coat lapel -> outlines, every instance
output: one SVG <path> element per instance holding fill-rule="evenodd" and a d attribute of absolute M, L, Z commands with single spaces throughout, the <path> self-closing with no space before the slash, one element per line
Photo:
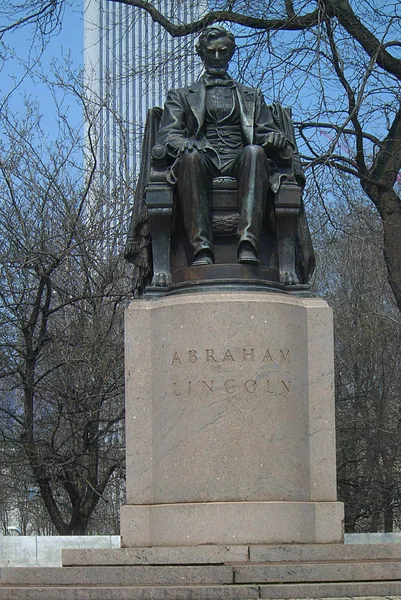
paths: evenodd
<path fill-rule="evenodd" d="M 206 96 L 205 86 L 203 80 L 201 80 L 194 83 L 189 87 L 187 95 L 187 100 L 190 107 L 196 119 L 197 123 L 197 128 L 196 135 L 198 134 L 203 124 L 205 116 Z"/>
<path fill-rule="evenodd" d="M 246 144 L 253 144 L 254 140 L 254 128 L 256 91 L 251 89 L 246 88 L 240 84 L 237 84 L 237 91 L 240 110 L 240 114 L 241 124 Z"/>

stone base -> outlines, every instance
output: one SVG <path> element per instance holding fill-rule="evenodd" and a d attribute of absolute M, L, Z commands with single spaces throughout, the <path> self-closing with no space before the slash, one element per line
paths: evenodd
<path fill-rule="evenodd" d="M 332 310 L 320 299 L 301 299 L 278 293 L 259 293 L 241 292 L 226 294 L 216 292 L 178 295 L 159 300 L 133 302 L 126 311 L 126 413 L 127 501 L 121 512 L 121 532 L 123 547 L 216 544 L 305 543 L 333 543 L 342 541 L 343 509 L 336 496 Z"/>
<path fill-rule="evenodd" d="M 67 550 L 63 551 L 63 564 L 68 565 L 61 568 L 1 568 L 0 600 L 109 600 L 253 600 L 267 598 L 295 599 L 300 598 L 380 597 L 399 596 L 401 592 L 401 544 L 347 545 L 332 544 L 320 545 L 294 545 L 280 546 L 202 546 L 194 547 Z"/>
<path fill-rule="evenodd" d="M 121 507 L 122 547 L 151 546 L 191 546 L 208 544 L 227 545 L 297 543 L 309 544 L 322 543 L 337 543 L 343 541 L 343 504 L 338 502 L 210 502 L 203 503 L 168 504 L 160 505 L 126 505 Z"/>

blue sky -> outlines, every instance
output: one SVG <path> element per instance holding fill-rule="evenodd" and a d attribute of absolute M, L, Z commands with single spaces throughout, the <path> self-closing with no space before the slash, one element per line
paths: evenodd
<path fill-rule="evenodd" d="M 69 0 L 66 4 L 62 17 L 62 26 L 60 31 L 54 34 L 48 42 L 36 65 L 35 61 L 40 54 L 40 47 L 39 40 L 34 38 L 32 30 L 26 27 L 19 29 L 4 40 L 15 51 L 14 58 L 8 60 L 2 67 L 2 76 L 0 80 L 0 96 L 2 103 L 8 95 L 9 108 L 13 112 L 19 112 L 24 110 L 24 98 L 29 97 L 39 101 L 43 130 L 51 136 L 55 126 L 56 105 L 48 88 L 36 74 L 40 69 L 53 80 L 53 64 L 63 64 L 67 56 L 73 70 L 78 73 L 83 65 L 83 0 Z M 69 107 L 68 116 L 75 127 L 83 120 L 79 105 L 71 100 Z M 32 65 L 32 72 L 27 71 L 26 64 Z"/>

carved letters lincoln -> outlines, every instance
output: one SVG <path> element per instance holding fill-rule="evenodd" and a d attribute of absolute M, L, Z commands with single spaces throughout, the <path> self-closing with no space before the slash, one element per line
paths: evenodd
<path fill-rule="evenodd" d="M 278 376 L 268 377 L 262 375 L 255 378 L 257 379 L 236 379 L 223 377 L 211 379 L 207 378 L 180 382 L 173 381 L 173 391 L 175 396 L 190 396 L 193 394 L 208 396 L 215 393 L 222 394 L 233 394 L 237 392 L 241 393 L 252 394 L 259 393 L 267 397 L 278 396 L 282 396 L 288 399 L 290 394 L 290 379 Z"/>
<path fill-rule="evenodd" d="M 251 346 L 224 348 L 188 348 L 184 350 L 173 350 L 169 362 L 173 372 L 184 376 L 181 380 L 173 379 L 173 392 L 175 396 L 190 396 L 195 394 L 200 396 L 241 394 L 248 395 L 256 394 L 271 398 L 277 396 L 289 398 L 291 385 L 288 371 L 291 361 L 291 354 L 289 349 L 285 348 L 274 349 L 266 348 L 257 348 Z M 202 369 L 202 373 L 194 373 L 193 368 L 205 365 L 206 369 Z M 245 372 L 242 366 L 245 362 L 249 367 Z M 220 367 L 216 374 L 216 368 L 219 363 Z M 236 366 L 240 367 L 237 372 Z M 184 374 L 188 375 L 187 379 Z"/>

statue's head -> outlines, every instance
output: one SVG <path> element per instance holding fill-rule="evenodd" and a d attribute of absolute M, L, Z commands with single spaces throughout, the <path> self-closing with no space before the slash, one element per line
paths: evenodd
<path fill-rule="evenodd" d="M 196 51 L 201 58 L 205 66 L 206 71 L 213 75 L 222 75 L 227 71 L 228 65 L 236 48 L 235 38 L 233 34 L 220 26 L 212 26 L 205 29 L 200 36 L 196 45 Z"/>

